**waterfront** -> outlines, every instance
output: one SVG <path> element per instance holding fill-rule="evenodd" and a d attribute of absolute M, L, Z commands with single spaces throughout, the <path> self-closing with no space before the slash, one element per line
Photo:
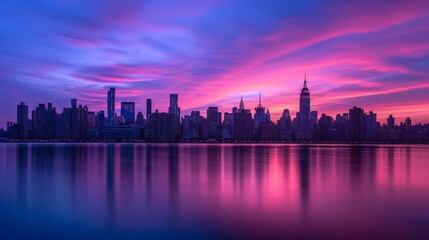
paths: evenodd
<path fill-rule="evenodd" d="M 104 238 L 138 239 L 143 238 L 214 238 L 313 238 L 373 239 L 386 238 L 394 239 L 429 238 L 429 145 L 359 145 L 231 144 L 210 144 L 78 143 L 44 143 L 20 144 L 6 143 L 0 145 L 0 238 L 5 239 L 20 238 Z"/>

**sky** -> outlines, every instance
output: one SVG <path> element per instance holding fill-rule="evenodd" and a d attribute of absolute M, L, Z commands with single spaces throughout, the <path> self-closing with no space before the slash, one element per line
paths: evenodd
<path fill-rule="evenodd" d="M 246 108 L 252 109 L 257 105 L 259 90 L 262 94 L 262 104 L 269 109 L 273 120 L 277 120 L 284 109 L 289 109 L 294 116 L 299 107 L 299 94 L 306 74 L 311 96 L 311 109 L 334 116 L 356 106 L 378 113 L 378 120 L 383 123 L 390 113 L 400 121 L 410 116 L 414 123 L 429 122 L 429 0 L 389 1 L 366 0 L 354 1 L 304 0 L 300 1 L 248 0 L 182 0 L 178 1 L 160 0 L 139 1 L 134 0 L 1 0 L 0 6 L 0 128 L 8 121 L 16 121 L 16 105 L 23 101 L 32 109 L 39 103 L 52 102 L 59 112 L 70 105 L 70 98 L 78 98 L 78 104 L 87 105 L 91 111 L 107 110 L 107 88 L 116 86 L 116 107 L 119 114 L 120 101 L 136 101 L 136 111 L 145 112 L 145 98 L 153 98 L 153 109 L 167 112 L 169 93 L 178 93 L 182 115 L 197 109 L 204 113 L 208 106 L 218 106 L 223 113 L 238 105 L 242 94 Z"/>

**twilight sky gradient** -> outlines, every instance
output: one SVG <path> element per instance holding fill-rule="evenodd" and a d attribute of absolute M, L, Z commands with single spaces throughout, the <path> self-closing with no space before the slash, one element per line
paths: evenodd
<path fill-rule="evenodd" d="M 2 128 L 8 120 L 16 121 L 16 105 L 21 101 L 27 102 L 32 110 L 37 103 L 51 102 L 59 109 L 68 106 L 71 98 L 77 98 L 79 104 L 87 104 L 92 111 L 106 110 L 106 93 L 109 86 L 117 87 L 117 109 L 122 101 L 135 101 L 137 110 L 145 111 L 145 98 L 153 98 L 154 110 L 167 111 L 168 93 L 179 93 L 179 103 L 185 115 L 192 110 L 205 111 L 208 106 L 219 106 L 222 112 L 237 106 L 242 92 L 246 108 L 255 108 L 259 88 L 263 95 L 263 104 L 269 108 L 273 119 L 277 120 L 283 109 L 288 107 L 294 115 L 298 108 L 299 91 L 306 71 L 312 98 L 312 110 L 333 115 L 344 112 L 354 105 L 376 112 L 382 123 L 390 112 L 401 122 L 409 115 L 415 122 L 429 122 L 429 0 L 382 1 L 372 0 L 348 1 L 306 1 L 214 0 L 148 1 L 126 0 L 1 0 L 0 5 L 0 119 Z"/>

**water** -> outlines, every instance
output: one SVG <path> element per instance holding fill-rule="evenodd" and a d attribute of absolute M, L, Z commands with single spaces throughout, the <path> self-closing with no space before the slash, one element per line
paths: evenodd
<path fill-rule="evenodd" d="M 265 145 L 109 144 L 0 144 L 0 239 L 30 238 L 35 239 L 204 239 L 236 238 L 321 239 L 429 239 L 429 145 L 382 145 L 378 146 L 328 145 Z"/>

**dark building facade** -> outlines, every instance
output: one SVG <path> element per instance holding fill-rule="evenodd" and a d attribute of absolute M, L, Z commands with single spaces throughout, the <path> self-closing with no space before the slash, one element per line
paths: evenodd
<path fill-rule="evenodd" d="M 183 139 L 186 140 L 202 140 L 203 138 L 203 133 L 207 131 L 203 131 L 203 122 L 205 119 L 201 116 L 199 111 L 192 111 L 190 115 L 185 115 L 182 121 L 183 135 Z"/>
<path fill-rule="evenodd" d="M 208 131 L 207 129 L 208 134 L 208 138 L 213 139 L 217 139 L 217 140 L 221 139 L 221 114 L 218 110 L 218 107 L 209 107 L 207 110 L 207 119 Z"/>
<path fill-rule="evenodd" d="M 375 139 L 376 137 L 377 123 L 377 119 L 376 114 L 374 114 L 371 110 L 369 113 L 365 114 L 365 138 L 369 140 Z"/>
<path fill-rule="evenodd" d="M 279 139 L 284 140 L 289 140 L 291 139 L 292 129 L 292 123 L 290 113 L 288 109 L 284 109 L 282 115 L 278 121 L 277 126 L 278 124 L 279 138 Z"/>
<path fill-rule="evenodd" d="M 131 124 L 135 122 L 135 102 L 121 102 L 121 117 L 123 121 L 123 123 L 127 125 Z"/>
<path fill-rule="evenodd" d="M 258 132 L 260 123 L 264 121 L 269 121 L 269 113 L 268 115 L 265 111 L 265 107 L 262 106 L 261 95 L 261 93 L 259 93 L 259 103 L 257 107 L 255 107 L 254 122 L 255 131 L 256 133 Z"/>
<path fill-rule="evenodd" d="M 149 140 L 154 141 L 162 142 L 165 141 L 177 141 L 174 130 L 175 126 L 176 115 L 172 113 L 158 112 L 158 110 L 157 110 L 151 114 L 151 119 L 149 129 L 150 129 L 150 133 Z"/>
<path fill-rule="evenodd" d="M 107 94 L 107 125 L 109 126 L 113 126 L 115 123 L 115 88 L 110 88 Z"/>
<path fill-rule="evenodd" d="M 178 140 L 181 138 L 180 113 L 180 109 L 178 101 L 178 94 L 170 94 L 170 104 L 168 109 L 168 113 L 172 116 L 170 116 L 172 119 L 172 132 L 174 139 Z"/>
<path fill-rule="evenodd" d="M 355 106 L 353 108 L 349 110 L 349 114 L 348 129 L 349 131 L 348 138 L 353 141 L 360 141 L 364 140 L 365 136 L 365 119 L 364 110 Z"/>
<path fill-rule="evenodd" d="M 298 138 L 303 139 L 308 139 L 311 137 L 310 116 L 310 92 L 307 86 L 306 76 L 305 75 L 304 84 L 304 85 L 301 91 L 300 96 L 300 102 L 299 119 Z"/>
<path fill-rule="evenodd" d="M 28 110 L 28 106 L 23 102 L 22 102 L 18 105 L 17 106 L 17 122 L 19 130 L 19 132 L 18 134 L 20 139 L 26 139 L 30 136 L 28 136 L 29 132 L 29 127 Z"/>
<path fill-rule="evenodd" d="M 245 109 L 243 99 L 241 98 L 240 104 L 238 110 L 237 108 L 233 108 L 233 139 L 236 140 L 241 141 L 245 141 L 252 140 L 254 137 L 254 122 L 252 118 L 252 115 L 249 109 Z"/>
<path fill-rule="evenodd" d="M 147 125 L 149 125 L 150 120 L 150 116 L 152 112 L 152 99 L 146 99 L 146 117 Z"/>

